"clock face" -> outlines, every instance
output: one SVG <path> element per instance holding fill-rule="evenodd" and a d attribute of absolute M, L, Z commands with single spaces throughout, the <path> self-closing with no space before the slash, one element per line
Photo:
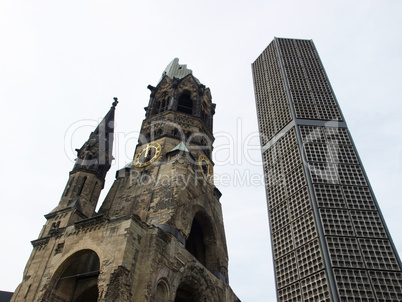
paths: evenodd
<path fill-rule="evenodd" d="M 160 144 L 156 143 L 149 143 L 139 152 L 136 155 L 133 162 L 135 167 L 144 167 L 151 164 L 153 162 L 158 158 L 161 153 L 161 148 Z"/>
<path fill-rule="evenodd" d="M 198 160 L 198 164 L 203 175 L 207 181 L 208 183 L 213 184 L 213 168 L 211 163 L 208 158 L 204 155 L 203 154 L 199 156 Z"/>

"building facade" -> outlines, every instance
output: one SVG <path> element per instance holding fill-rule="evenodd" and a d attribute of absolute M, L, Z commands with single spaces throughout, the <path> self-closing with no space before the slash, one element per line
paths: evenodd
<path fill-rule="evenodd" d="M 116 178 L 99 211 L 95 211 L 100 193 L 104 185 L 105 176 L 111 166 L 113 138 L 114 116 L 117 100 L 85 144 L 77 152 L 77 158 L 57 207 L 45 216 L 47 220 L 38 238 L 32 242 L 33 250 L 23 274 L 23 280 L 16 290 L 12 301 L 92 302 L 99 301 L 121 302 L 134 301 L 182 302 L 239 301 L 228 284 L 228 256 L 220 200 L 221 194 L 213 183 L 212 144 L 214 140 L 212 129 L 215 110 L 210 91 L 190 71 L 176 59 L 169 64 L 156 87 L 148 85 L 151 95 L 132 162 L 116 173 Z"/>
<path fill-rule="evenodd" d="M 275 38 L 252 65 L 257 113 L 260 132 L 273 255 L 278 301 L 402 301 L 402 279 L 401 262 L 383 218 L 337 101 L 312 40 L 303 40 Z"/>

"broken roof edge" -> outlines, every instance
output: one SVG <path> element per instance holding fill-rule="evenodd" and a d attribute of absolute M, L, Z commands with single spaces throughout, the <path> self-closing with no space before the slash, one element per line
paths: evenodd
<path fill-rule="evenodd" d="M 174 58 L 167 66 L 164 71 L 163 70 L 162 76 L 159 82 L 166 76 L 173 80 L 174 78 L 179 79 L 179 80 L 184 78 L 190 74 L 193 75 L 194 79 L 196 80 L 199 85 L 200 81 L 195 77 L 194 76 L 191 69 L 188 69 L 186 64 L 179 64 L 179 58 Z"/>

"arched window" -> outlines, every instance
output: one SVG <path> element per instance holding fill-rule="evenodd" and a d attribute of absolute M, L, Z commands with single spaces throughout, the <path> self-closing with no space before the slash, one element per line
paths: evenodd
<path fill-rule="evenodd" d="M 180 112 L 188 114 L 192 114 L 193 106 L 193 102 L 191 98 L 190 92 L 186 91 L 180 95 L 180 96 L 178 100 L 178 106 L 177 111 Z"/>
<path fill-rule="evenodd" d="M 157 285 L 157 287 L 155 297 L 155 302 L 166 302 L 168 301 L 169 291 L 169 286 L 168 286 L 166 281 L 162 280 L 160 280 Z"/>
<path fill-rule="evenodd" d="M 216 267 L 217 265 L 216 259 L 219 257 L 217 248 L 217 244 L 213 226 L 212 222 L 209 216 L 203 212 L 198 212 L 195 216 L 193 220 L 191 230 L 189 235 L 186 241 L 185 248 L 203 265 L 210 271 L 220 271 L 219 267 Z"/>
<path fill-rule="evenodd" d="M 160 103 L 155 100 L 154 100 L 151 110 L 151 116 L 158 114 L 159 110 L 159 107 Z"/>
<path fill-rule="evenodd" d="M 205 266 L 205 251 L 204 238 L 202 230 L 200 225 L 196 219 L 194 219 L 191 229 L 190 234 L 186 242 L 186 248 L 199 262 Z"/>
<path fill-rule="evenodd" d="M 195 289 L 187 283 L 182 283 L 178 288 L 176 294 L 176 296 L 174 302 L 194 302 L 198 301 L 195 291 Z"/>
<path fill-rule="evenodd" d="M 97 284 L 100 266 L 99 258 L 96 253 L 91 250 L 84 250 L 74 254 L 65 261 L 57 270 L 53 277 L 54 287 L 49 289 L 46 301 L 61 301 L 84 302 L 97 302 L 98 298 L 98 289 Z"/>

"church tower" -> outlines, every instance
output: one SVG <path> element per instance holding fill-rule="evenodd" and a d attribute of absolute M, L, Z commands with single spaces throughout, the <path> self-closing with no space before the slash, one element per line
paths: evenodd
<path fill-rule="evenodd" d="M 178 59 L 174 59 L 167 67 L 156 87 L 148 86 L 151 92 L 137 147 L 132 162 L 116 173 L 116 178 L 99 211 L 95 211 L 100 192 L 104 185 L 105 176 L 111 165 L 112 153 L 114 113 L 117 102 L 116 98 L 111 109 L 81 149 L 77 149 L 77 158 L 58 206 L 46 216 L 47 221 L 37 240 L 32 241 L 33 250 L 24 272 L 23 280 L 16 290 L 11 301 L 71 301 L 75 302 L 116 301 L 151 301 L 182 302 L 239 301 L 228 284 L 228 256 L 220 200 L 221 194 L 213 183 L 212 145 L 214 140 L 212 132 L 215 107 L 210 92 Z"/>

